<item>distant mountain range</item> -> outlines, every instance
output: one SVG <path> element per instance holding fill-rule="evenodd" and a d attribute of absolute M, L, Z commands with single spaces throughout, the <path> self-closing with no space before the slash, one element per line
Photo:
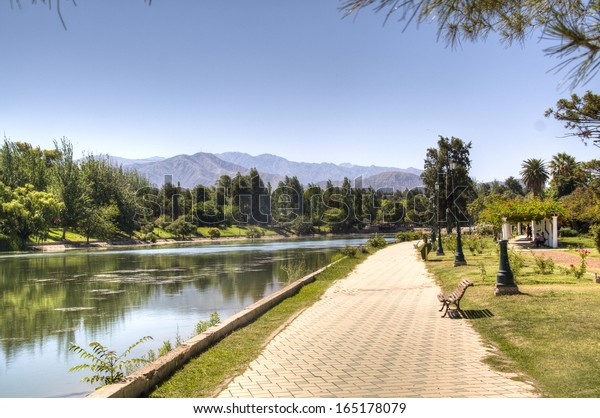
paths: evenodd
<path fill-rule="evenodd" d="M 174 184 L 179 183 L 182 187 L 191 188 L 199 184 L 212 185 L 223 175 L 235 176 L 238 172 L 246 175 L 251 168 L 256 168 L 265 183 L 270 182 L 274 187 L 287 176 L 296 176 L 302 184 L 324 184 L 329 180 L 338 185 L 345 177 L 349 178 L 354 186 L 358 186 L 362 181 L 362 187 L 389 188 L 396 190 L 410 189 L 422 186 L 422 182 L 419 176 L 422 170 L 411 168 L 404 169 L 392 167 L 360 166 L 346 163 L 337 165 L 332 163 L 311 163 L 293 162 L 281 157 L 269 154 L 254 156 L 244 153 L 232 152 L 213 154 L 201 152 L 193 155 L 179 155 L 169 158 L 155 157 L 144 159 L 128 159 L 115 156 L 108 156 L 112 164 L 135 169 L 148 178 L 150 182 L 161 187 L 165 180 L 165 175 L 171 175 Z"/>

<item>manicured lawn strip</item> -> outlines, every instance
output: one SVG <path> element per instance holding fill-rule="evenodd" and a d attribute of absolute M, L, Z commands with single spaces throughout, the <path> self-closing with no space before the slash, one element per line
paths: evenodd
<path fill-rule="evenodd" d="M 576 237 L 559 237 L 559 246 L 562 248 L 582 248 L 580 247 L 586 248 L 590 250 L 594 249 L 595 251 L 595 246 L 594 241 L 592 237 L 588 235 L 583 234 Z"/>
<path fill-rule="evenodd" d="M 214 346 L 191 361 L 155 390 L 149 397 L 177 398 L 196 397 L 211 397 L 232 378 L 244 372 L 252 360 L 258 357 L 269 337 L 292 316 L 315 303 L 336 280 L 346 277 L 367 255 L 359 253 L 355 258 L 345 258 L 319 275 L 315 282 L 303 287 L 298 294 L 285 300 L 267 312 L 251 324 L 231 334 Z"/>
<path fill-rule="evenodd" d="M 460 267 L 452 267 L 453 254 L 442 257 L 432 257 L 432 261 L 427 263 L 429 270 L 436 275 L 440 284 L 445 291 L 451 291 L 462 278 L 469 278 L 476 285 L 469 289 L 461 302 L 461 308 L 468 312 L 489 310 L 494 316 L 474 319 L 462 319 L 471 323 L 486 342 L 500 349 L 500 355 L 493 355 L 487 360 L 490 364 L 504 371 L 515 372 L 528 376 L 538 388 L 544 397 L 600 397 L 600 285 L 593 283 L 589 277 L 579 280 L 566 275 L 556 268 L 554 274 L 544 275 L 533 272 L 534 260 L 528 253 L 524 251 L 525 267 L 516 280 L 522 295 L 497 297 L 493 294 L 499 262 L 492 243 L 482 255 L 465 254 L 469 265 Z M 481 277 L 481 263 L 486 271 L 488 277 Z"/>

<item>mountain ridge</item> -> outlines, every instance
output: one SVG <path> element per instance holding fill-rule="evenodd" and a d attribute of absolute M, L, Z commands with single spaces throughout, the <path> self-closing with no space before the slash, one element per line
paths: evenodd
<path fill-rule="evenodd" d="M 108 157 L 112 164 L 121 166 L 126 169 L 134 169 L 146 176 L 151 183 L 159 187 L 164 184 L 166 175 L 171 175 L 173 183 L 186 188 L 192 188 L 199 184 L 208 186 L 213 185 L 223 175 L 235 176 L 238 172 L 245 176 L 253 167 L 259 172 L 265 184 L 270 183 L 274 187 L 287 176 L 296 176 L 302 184 L 322 184 L 330 180 L 335 183 L 348 177 L 354 184 L 357 179 L 364 187 L 383 188 L 392 188 L 396 190 L 423 186 L 419 174 L 423 171 L 413 168 L 403 169 L 394 167 L 362 166 L 346 163 L 341 164 L 327 163 L 308 163 L 291 161 L 273 154 L 262 154 L 255 156 L 242 152 L 211 153 L 199 152 L 191 155 L 181 154 L 169 158 L 157 157 L 142 159 L 130 159 L 109 155 Z"/>

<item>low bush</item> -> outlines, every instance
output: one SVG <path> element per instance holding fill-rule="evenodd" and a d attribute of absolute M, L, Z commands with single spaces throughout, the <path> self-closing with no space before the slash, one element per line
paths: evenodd
<path fill-rule="evenodd" d="M 412 241 L 419 240 L 422 238 L 422 234 L 420 232 L 411 231 L 407 231 L 403 232 L 400 232 L 394 236 L 400 242 Z"/>
<path fill-rule="evenodd" d="M 346 245 L 341 251 L 341 253 L 345 256 L 352 257 L 350 258 L 355 258 L 357 254 L 358 250 L 356 247 L 351 247 L 353 246 Z"/>
<path fill-rule="evenodd" d="M 157 239 L 157 235 L 152 232 L 149 232 L 144 236 L 144 240 L 148 242 L 156 243 Z"/>
<path fill-rule="evenodd" d="M 367 245 L 373 248 L 382 248 L 386 246 L 387 245 L 387 241 L 382 237 L 377 234 L 376 234 L 370 238 L 367 242 Z"/>
<path fill-rule="evenodd" d="M 532 253 L 532 256 L 536 264 L 534 271 L 539 274 L 547 275 L 549 274 L 553 274 L 555 267 L 554 261 L 550 258 L 546 258 L 542 256 L 539 257 Z"/>
<path fill-rule="evenodd" d="M 559 231 L 559 236 L 562 237 L 575 237 L 579 236 L 579 232 L 576 230 L 569 228 L 560 228 Z"/>
<path fill-rule="evenodd" d="M 593 225 L 590 229 L 590 231 L 594 240 L 595 247 L 600 251 L 600 224 L 595 224 L 597 225 Z"/>
<path fill-rule="evenodd" d="M 263 231 L 256 227 L 252 226 L 249 226 L 246 232 L 246 237 L 250 239 L 260 238 L 264 235 Z"/>
<path fill-rule="evenodd" d="M 513 249 L 509 249 L 508 254 L 510 267 L 513 273 L 515 280 L 520 275 L 522 271 L 525 266 L 525 261 L 524 257 L 521 252 Z"/>
<path fill-rule="evenodd" d="M 217 228 L 211 228 L 210 230 L 209 228 L 208 234 L 211 239 L 215 239 L 220 237 L 221 235 L 221 233 L 219 229 Z"/>

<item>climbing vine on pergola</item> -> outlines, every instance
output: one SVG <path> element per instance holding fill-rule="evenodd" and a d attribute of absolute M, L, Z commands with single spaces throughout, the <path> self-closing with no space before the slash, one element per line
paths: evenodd
<path fill-rule="evenodd" d="M 498 228 L 504 223 L 504 219 L 511 223 L 535 221 L 538 222 L 556 215 L 560 215 L 564 213 L 564 209 L 558 200 L 549 199 L 545 200 L 533 199 L 507 199 L 501 196 L 488 200 L 485 204 L 484 208 L 479 215 L 479 220 L 493 225 Z"/>

